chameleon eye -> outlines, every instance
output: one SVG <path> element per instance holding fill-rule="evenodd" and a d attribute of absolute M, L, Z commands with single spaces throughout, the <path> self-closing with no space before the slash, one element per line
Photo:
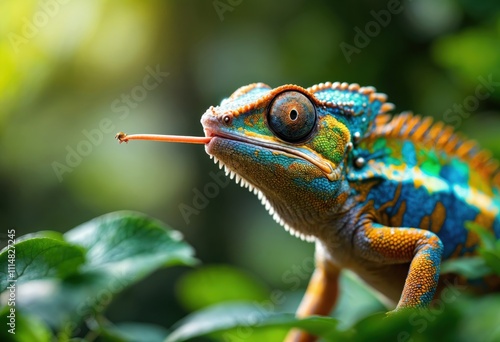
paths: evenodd
<path fill-rule="evenodd" d="M 312 131 L 315 125 L 316 119 L 316 112 L 314 106 L 307 96 L 297 91 L 288 91 L 280 94 L 275 97 L 271 105 L 268 115 L 268 123 L 272 131 L 281 139 L 288 142 L 297 142 L 307 137 Z"/>

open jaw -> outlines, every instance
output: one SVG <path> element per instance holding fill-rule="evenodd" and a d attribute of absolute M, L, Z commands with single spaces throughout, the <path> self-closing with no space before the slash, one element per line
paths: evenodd
<path fill-rule="evenodd" d="M 324 161 L 318 156 L 308 151 L 301 151 L 297 148 L 279 144 L 255 138 L 250 138 L 242 136 L 232 135 L 220 132 L 214 133 L 207 129 L 206 133 L 208 137 L 213 139 L 205 145 L 208 154 L 210 155 L 209 151 L 210 145 L 214 140 L 213 138 L 227 139 L 265 148 L 274 151 L 278 151 L 282 154 L 301 159 L 308 162 L 321 170 L 330 181 L 334 181 L 339 179 L 340 175 L 338 168 L 334 168 L 328 163 Z"/>

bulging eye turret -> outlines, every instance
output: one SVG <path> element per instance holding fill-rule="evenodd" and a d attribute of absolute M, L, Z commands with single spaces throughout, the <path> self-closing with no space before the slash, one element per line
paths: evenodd
<path fill-rule="evenodd" d="M 277 137 L 287 142 L 298 142 L 303 140 L 308 137 L 315 127 L 316 119 L 316 112 L 315 107 L 308 97 L 297 91 L 287 91 L 276 96 L 271 104 L 268 114 L 268 123 L 270 128 Z"/>

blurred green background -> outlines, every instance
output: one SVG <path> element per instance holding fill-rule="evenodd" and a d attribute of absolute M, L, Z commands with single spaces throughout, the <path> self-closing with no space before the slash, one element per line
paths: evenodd
<path fill-rule="evenodd" d="M 199 120 L 203 112 L 241 86 L 261 81 L 274 87 L 291 82 L 306 87 L 325 81 L 343 81 L 371 85 L 388 95 L 398 111 L 409 110 L 443 120 L 472 137 L 500 158 L 500 3 L 496 0 L 341 1 L 185 0 L 172 1 L 64 0 L 27 1 L 5 0 L 0 1 L 0 225 L 3 233 L 15 227 L 18 236 L 44 229 L 65 231 L 100 214 L 123 209 L 137 210 L 157 218 L 182 232 L 203 263 L 234 266 L 269 289 L 294 290 L 307 284 L 306 275 L 290 283 L 284 275 L 298 267 L 309 273 L 313 246 L 288 235 L 268 215 L 255 196 L 231 183 L 187 221 L 178 208 L 182 204 L 192 206 L 196 191 L 213 181 L 209 172 L 219 172 L 200 146 L 135 142 L 120 146 L 114 139 L 115 132 L 203 135 Z M 175 285 L 187 270 L 181 267 L 162 271 L 124 292 L 108 311 L 112 321 L 136 320 L 170 326 L 194 307 L 185 298 L 183 307 L 177 299 Z M 478 97 L 477 88 L 489 79 L 486 95 Z M 201 289 L 210 276 L 199 280 Z"/>

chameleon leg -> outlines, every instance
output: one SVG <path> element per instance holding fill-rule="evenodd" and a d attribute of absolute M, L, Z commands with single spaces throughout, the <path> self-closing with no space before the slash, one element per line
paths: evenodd
<path fill-rule="evenodd" d="M 337 266 L 326 260 L 316 257 L 316 268 L 309 283 L 305 294 L 297 311 L 296 316 L 301 318 L 313 315 L 329 315 L 336 301 L 338 292 L 338 279 L 340 270 Z M 286 342 L 300 342 L 315 341 L 317 338 L 298 329 L 292 329 L 285 339 Z"/>
<path fill-rule="evenodd" d="M 374 223 L 367 223 L 364 228 L 359 230 L 355 240 L 355 248 L 359 248 L 362 255 L 366 259 L 384 264 L 410 263 L 409 269 L 404 286 L 396 311 L 401 309 L 415 307 L 423 307 L 429 305 L 433 298 L 438 284 L 440 266 L 443 249 L 443 245 L 439 237 L 430 231 L 414 228 L 401 228 L 389 227 Z"/>

